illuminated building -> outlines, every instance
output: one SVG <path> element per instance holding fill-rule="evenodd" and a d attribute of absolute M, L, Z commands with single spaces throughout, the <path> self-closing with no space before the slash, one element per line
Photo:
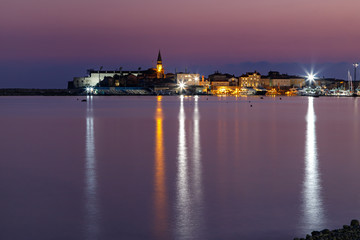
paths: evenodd
<path fill-rule="evenodd" d="M 289 87 L 296 87 L 300 88 L 304 86 L 305 86 L 305 78 L 300 77 L 296 76 L 292 76 L 285 74 L 281 74 L 278 72 L 274 71 L 270 71 L 267 76 L 262 76 L 260 80 L 260 84 L 264 87 L 270 88 L 275 87 L 281 88 L 282 87 L 288 88 Z"/>
<path fill-rule="evenodd" d="M 146 70 L 142 70 L 139 66 L 138 70 L 128 71 L 123 71 L 121 66 L 118 70 L 102 70 L 101 66 L 99 70 L 90 69 L 87 71 L 88 75 L 84 77 L 74 77 L 72 81 L 69 82 L 69 86 L 73 86 L 70 88 L 80 88 L 101 86 L 101 82 L 106 78 L 106 82 L 111 82 L 110 86 L 111 85 L 115 87 L 121 86 L 126 87 L 126 82 L 138 82 L 139 79 L 164 79 L 166 76 L 164 72 L 164 69 L 160 52 L 159 50 L 156 68 L 150 68 Z M 122 80 L 123 84 L 119 84 Z"/>
<path fill-rule="evenodd" d="M 256 87 L 260 86 L 260 82 L 261 76 L 258 72 L 254 71 L 256 72 L 247 72 L 247 73 L 240 76 L 240 86 L 243 87 Z"/>
<path fill-rule="evenodd" d="M 127 77 L 132 75 L 136 77 L 143 73 L 141 73 L 137 71 L 106 71 L 98 71 L 91 69 L 89 70 L 88 71 L 88 76 L 84 77 L 74 77 L 73 80 L 73 84 L 74 88 L 93 87 L 95 87 L 98 83 L 106 78 L 114 78 L 115 75 Z"/>
<path fill-rule="evenodd" d="M 225 74 L 220 73 L 217 71 L 213 74 L 209 75 L 209 79 L 211 86 L 237 86 L 238 84 L 238 79 L 233 75 L 225 73 Z"/>
<path fill-rule="evenodd" d="M 348 81 L 342 79 L 330 78 L 317 78 L 319 79 L 315 79 L 315 84 L 316 86 L 320 86 L 324 87 L 324 86 L 329 89 L 344 87 L 344 85 L 347 85 L 348 83 Z"/>
<path fill-rule="evenodd" d="M 165 78 L 164 69 L 162 64 L 162 60 L 160 50 L 159 51 L 157 61 L 156 71 L 157 73 L 157 78 Z"/>
<path fill-rule="evenodd" d="M 209 75 L 210 87 L 212 93 L 222 95 L 227 94 L 231 94 L 236 91 L 238 90 L 238 85 L 239 79 L 234 76 L 235 75 L 227 74 L 228 73 L 223 74 L 217 71 L 213 74 Z"/>
<path fill-rule="evenodd" d="M 229 86 L 238 86 L 239 79 L 233 76 L 234 77 L 232 77 L 229 79 L 228 80 Z"/>
<path fill-rule="evenodd" d="M 188 73 L 178 73 L 176 74 L 177 84 L 183 83 L 188 86 L 195 85 L 200 85 L 200 74 Z"/>

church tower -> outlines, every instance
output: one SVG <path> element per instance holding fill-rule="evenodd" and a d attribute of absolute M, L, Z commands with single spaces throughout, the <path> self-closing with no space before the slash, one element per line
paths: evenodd
<path fill-rule="evenodd" d="M 156 72 L 157 70 L 157 78 L 165 78 L 164 69 L 162 64 L 162 60 L 160 50 L 159 51 L 157 61 Z"/>

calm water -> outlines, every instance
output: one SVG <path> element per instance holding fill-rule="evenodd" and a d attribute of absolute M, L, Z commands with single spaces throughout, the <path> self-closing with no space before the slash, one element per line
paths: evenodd
<path fill-rule="evenodd" d="M 304 97 L 260 98 L 209 97 L 191 98 L 169 97 L 94 97 L 85 102 L 78 101 L 75 97 L 0 97 L 0 240 L 35 239 L 205 239 L 293 239 L 315 230 L 338 228 L 356 218 L 360 218 L 360 100 L 351 98 L 308 98 Z"/>

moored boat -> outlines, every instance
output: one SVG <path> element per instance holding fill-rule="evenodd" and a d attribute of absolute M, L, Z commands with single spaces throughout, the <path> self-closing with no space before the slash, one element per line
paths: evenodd
<path fill-rule="evenodd" d="M 311 87 L 305 87 L 303 88 L 298 91 L 300 96 L 309 96 L 318 97 L 320 96 L 320 92 L 316 89 Z"/>
<path fill-rule="evenodd" d="M 298 95 L 299 91 L 298 93 L 298 89 L 294 88 L 290 88 L 289 91 L 288 91 L 284 93 L 288 96 L 294 96 Z"/>
<path fill-rule="evenodd" d="M 267 92 L 268 91 L 264 88 L 262 87 L 259 87 L 255 88 L 255 95 L 265 95 Z"/>
<path fill-rule="evenodd" d="M 242 87 L 240 90 L 240 94 L 243 95 L 254 95 L 256 94 L 256 90 L 254 88 L 250 87 Z"/>

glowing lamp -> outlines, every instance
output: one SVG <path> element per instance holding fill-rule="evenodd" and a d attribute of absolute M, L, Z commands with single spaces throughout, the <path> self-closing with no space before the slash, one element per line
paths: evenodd
<path fill-rule="evenodd" d="M 311 73 L 309 75 L 308 73 L 307 79 L 309 82 L 313 82 L 315 79 L 315 75 Z"/>
<path fill-rule="evenodd" d="M 182 89 L 186 88 L 185 87 L 185 83 L 181 82 L 179 84 L 179 88 Z"/>

